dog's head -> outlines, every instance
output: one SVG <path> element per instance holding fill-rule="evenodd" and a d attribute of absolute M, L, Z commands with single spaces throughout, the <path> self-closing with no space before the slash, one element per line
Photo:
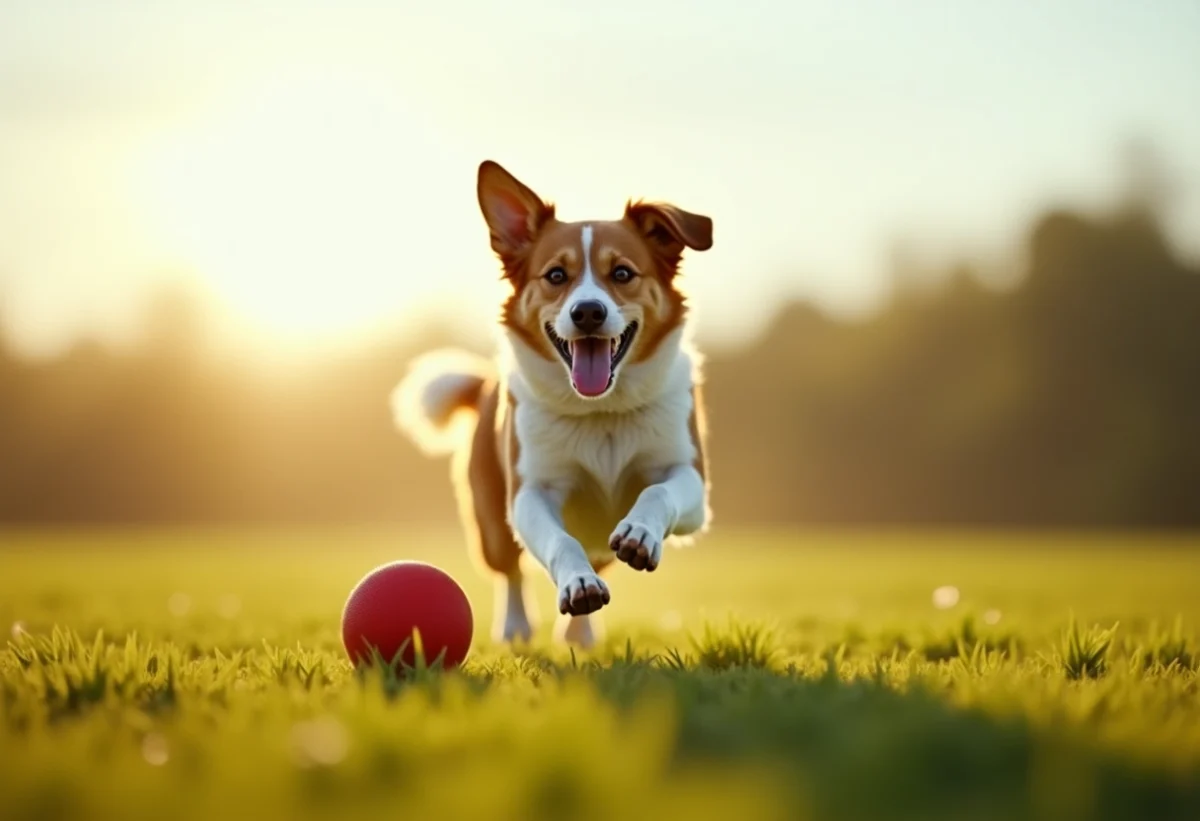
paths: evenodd
<path fill-rule="evenodd" d="M 578 395 L 590 399 L 605 396 L 615 388 L 623 366 L 648 359 L 685 318 L 684 297 L 674 285 L 684 248 L 705 251 L 712 245 L 712 220 L 665 203 L 628 202 L 621 219 L 565 223 L 556 218 L 554 204 L 544 200 L 495 162 L 484 161 L 478 171 L 478 197 L 493 247 L 512 290 L 503 308 L 502 323 L 543 360 L 562 362 L 564 376 Z"/>

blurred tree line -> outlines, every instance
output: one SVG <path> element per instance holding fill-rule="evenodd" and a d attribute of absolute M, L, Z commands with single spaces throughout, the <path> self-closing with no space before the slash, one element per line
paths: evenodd
<path fill-rule="evenodd" d="M 1102 217 L 1054 210 L 1035 220 L 1025 240 L 1021 275 L 1012 287 L 990 289 L 966 266 L 943 272 L 938 287 L 898 294 L 884 310 L 865 321 L 836 321 L 807 304 L 792 304 L 749 348 L 707 351 L 714 503 L 719 523 L 923 523 L 1046 526 L 1195 526 L 1200 518 L 1200 270 L 1182 261 L 1167 241 L 1153 209 L 1135 201 Z M 206 354 L 193 305 L 181 297 L 161 302 L 145 342 L 132 352 L 83 342 L 57 360 L 24 361 L 0 344 L 0 523 L 454 522 L 447 462 L 421 458 L 393 429 L 387 399 L 408 358 L 426 346 L 457 342 L 434 331 L 403 341 L 310 361 L 283 374 Z"/>

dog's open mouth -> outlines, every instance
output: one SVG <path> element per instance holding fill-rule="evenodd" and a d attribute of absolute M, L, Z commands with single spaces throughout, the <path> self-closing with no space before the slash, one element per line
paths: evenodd
<path fill-rule="evenodd" d="M 568 367 L 575 390 L 583 396 L 594 397 L 604 394 L 612 385 L 617 367 L 628 352 L 638 329 L 637 322 L 631 322 L 619 338 L 587 337 L 569 341 L 562 339 L 554 330 L 550 323 L 545 324 L 545 330 L 550 340 Z"/>

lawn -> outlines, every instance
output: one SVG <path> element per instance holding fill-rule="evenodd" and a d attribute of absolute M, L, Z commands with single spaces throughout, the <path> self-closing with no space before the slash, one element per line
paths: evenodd
<path fill-rule="evenodd" d="M 613 572 L 605 643 L 593 653 L 571 653 L 548 642 L 553 590 L 536 576 L 543 623 L 534 645 L 516 652 L 490 644 L 491 588 L 469 565 L 454 531 L 233 531 L 0 533 L 0 626 L 12 636 L 0 656 L 0 818 L 55 819 L 606 819 L 684 817 L 694 819 L 1200 819 L 1199 537 L 877 532 L 717 532 L 688 549 L 668 552 L 658 573 Z M 340 646 L 339 617 L 347 592 L 368 569 L 396 557 L 434 561 L 460 578 L 476 609 L 476 646 L 461 672 L 355 673 Z"/>

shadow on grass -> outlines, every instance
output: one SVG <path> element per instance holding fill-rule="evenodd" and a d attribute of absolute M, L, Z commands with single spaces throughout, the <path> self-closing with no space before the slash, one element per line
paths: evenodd
<path fill-rule="evenodd" d="M 1183 780 L 1095 747 L 1078 736 L 1033 728 L 1024 718 L 955 707 L 932 693 L 915 688 L 903 693 L 869 680 L 847 682 L 833 676 L 810 678 L 764 670 L 733 669 L 715 672 L 616 665 L 590 675 L 600 693 L 631 706 L 641 693 L 662 687 L 672 690 L 680 720 L 674 756 L 679 763 L 756 761 L 782 775 L 796 790 L 796 799 L 822 819 L 1200 819 L 1200 771 Z"/>

